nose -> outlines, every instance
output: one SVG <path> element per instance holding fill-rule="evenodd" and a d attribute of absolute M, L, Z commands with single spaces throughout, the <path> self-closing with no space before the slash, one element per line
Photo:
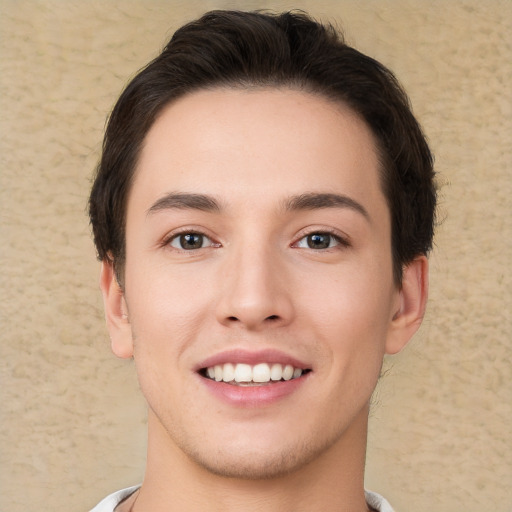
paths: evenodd
<path fill-rule="evenodd" d="M 291 292 L 285 267 L 279 255 L 266 248 L 258 248 L 253 246 L 234 251 L 225 261 L 220 283 L 221 296 L 217 306 L 217 320 L 225 326 L 238 326 L 250 330 L 257 331 L 272 327 L 281 327 L 290 323 L 293 319 L 294 311 Z"/>

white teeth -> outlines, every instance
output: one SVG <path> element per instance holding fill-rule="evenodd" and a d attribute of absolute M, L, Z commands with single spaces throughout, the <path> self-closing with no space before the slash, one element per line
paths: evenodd
<path fill-rule="evenodd" d="M 282 373 L 283 369 L 281 364 L 275 363 L 277 364 L 273 364 L 270 370 L 270 377 L 272 381 L 278 381 L 282 379 Z"/>
<path fill-rule="evenodd" d="M 271 371 L 269 365 L 265 363 L 260 363 L 262 364 L 255 365 L 252 370 L 252 381 L 260 383 L 269 382 L 271 378 Z"/>
<path fill-rule="evenodd" d="M 229 363 L 206 368 L 206 376 L 209 378 L 218 382 L 222 381 L 226 382 L 247 383 L 268 383 L 271 381 L 289 380 L 301 377 L 304 371 L 300 368 L 295 368 L 291 365 L 282 365 L 278 363 L 271 364 L 265 363 L 261 363 L 253 366 L 240 363 L 237 364 Z"/>
<path fill-rule="evenodd" d="M 225 382 L 229 382 L 234 380 L 235 376 L 235 369 L 234 365 L 230 363 L 227 363 L 223 365 L 223 371 L 222 380 Z"/>
<path fill-rule="evenodd" d="M 238 382 L 248 382 L 252 381 L 252 369 L 250 365 L 244 364 L 237 364 L 235 368 L 235 381 Z"/>
<path fill-rule="evenodd" d="M 294 368 L 290 365 L 286 365 L 283 370 L 282 378 L 286 381 L 290 380 L 293 376 Z"/>

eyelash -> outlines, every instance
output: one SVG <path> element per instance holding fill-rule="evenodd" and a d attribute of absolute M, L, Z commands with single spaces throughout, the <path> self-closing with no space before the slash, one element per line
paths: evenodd
<path fill-rule="evenodd" d="M 337 231 L 333 230 L 317 229 L 319 230 L 314 230 L 304 233 L 297 241 L 292 244 L 292 247 L 299 248 L 306 248 L 314 251 L 319 252 L 330 250 L 335 250 L 338 248 L 347 248 L 351 246 L 351 244 L 347 237 L 341 236 Z M 298 244 L 302 241 L 314 235 L 327 236 L 334 240 L 336 243 L 336 245 L 323 248 L 318 248 L 310 247 L 300 247 Z"/>
<path fill-rule="evenodd" d="M 301 248 L 308 249 L 319 252 L 336 249 L 337 247 L 344 248 L 350 247 L 351 244 L 347 238 L 339 235 L 339 233 L 333 230 L 327 230 L 315 230 L 305 233 L 295 242 L 290 246 L 293 248 Z M 189 229 L 185 229 L 178 232 L 174 232 L 162 241 L 162 246 L 169 246 L 176 250 L 186 252 L 190 252 L 211 247 L 217 248 L 221 247 L 221 244 L 213 241 L 211 237 L 198 230 Z M 205 239 L 209 241 L 209 245 L 205 246 L 201 243 L 201 247 L 185 249 L 183 246 L 179 247 L 174 247 L 173 242 L 180 241 L 180 238 L 189 235 L 201 237 L 202 241 Z M 315 235 L 329 237 L 329 247 L 319 248 L 311 247 L 306 240 L 308 247 L 301 247 L 299 243 Z M 330 245 L 333 239 L 335 243 L 334 247 Z"/>
<path fill-rule="evenodd" d="M 174 232 L 165 238 L 162 242 L 162 246 L 169 246 L 176 250 L 186 252 L 191 252 L 205 248 L 212 247 L 220 247 L 221 244 L 213 241 L 212 238 L 199 230 L 189 229 L 184 229 L 178 232 Z M 186 237 L 184 236 L 191 235 L 201 237 L 204 241 L 204 239 L 208 240 L 210 244 L 206 246 L 202 245 L 201 247 L 196 248 L 186 249 L 182 247 L 176 247 L 171 244 L 175 241 L 179 241 L 181 237 Z"/>

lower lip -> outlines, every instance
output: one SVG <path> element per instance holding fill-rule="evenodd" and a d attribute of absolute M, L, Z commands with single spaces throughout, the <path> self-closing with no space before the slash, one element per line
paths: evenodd
<path fill-rule="evenodd" d="M 247 386 L 240 386 L 217 381 L 199 376 L 201 380 L 211 393 L 224 402 L 233 406 L 250 408 L 255 407 L 259 407 L 272 404 L 279 401 L 292 394 L 307 380 L 309 373 L 301 377 L 287 381 L 281 381 L 265 385 Z"/>

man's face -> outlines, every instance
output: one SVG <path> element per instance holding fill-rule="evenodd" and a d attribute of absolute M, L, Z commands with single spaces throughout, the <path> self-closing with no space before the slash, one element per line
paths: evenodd
<path fill-rule="evenodd" d="M 377 155 L 372 135 L 364 123 L 348 109 L 311 94 L 289 90 L 244 90 L 221 89 L 193 93 L 173 103 L 161 114 L 146 137 L 127 206 L 124 306 L 128 317 L 125 334 L 113 343 L 114 351 L 127 357 L 133 352 L 141 387 L 149 405 L 150 436 L 172 452 L 177 450 L 215 473 L 260 478 L 291 471 L 341 445 L 351 430 L 357 429 L 363 437 L 369 399 L 378 378 L 383 356 L 393 334 L 393 319 L 400 306 L 400 292 L 393 283 L 389 210 L 380 186 Z"/>

